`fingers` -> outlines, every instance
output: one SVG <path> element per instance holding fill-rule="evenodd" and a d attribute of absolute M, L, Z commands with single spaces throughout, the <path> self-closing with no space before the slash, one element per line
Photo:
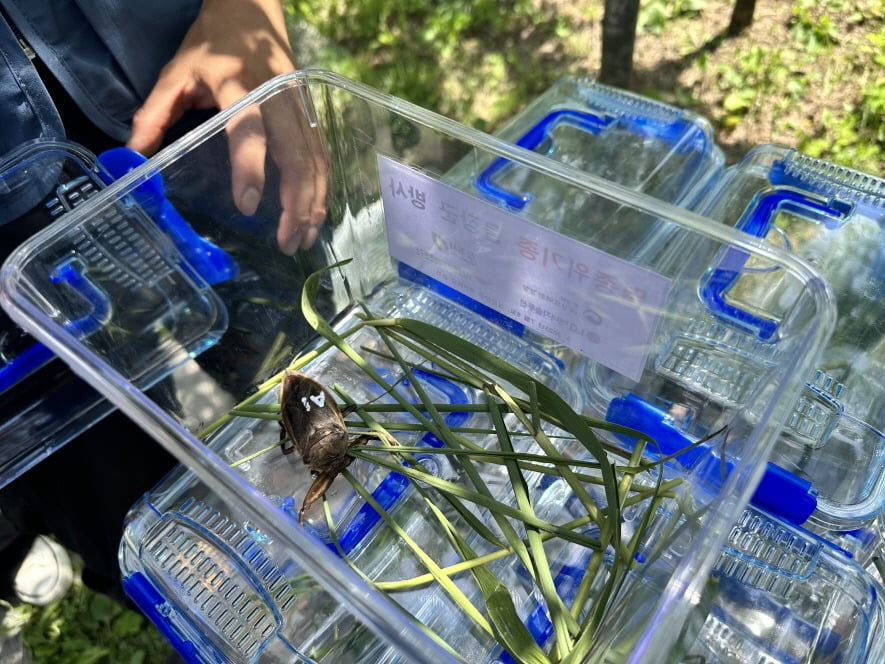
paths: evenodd
<path fill-rule="evenodd" d="M 176 54 L 161 74 L 157 84 L 135 116 L 128 147 L 150 156 L 160 148 L 166 131 L 190 109 L 225 108 L 241 98 L 262 81 L 295 68 L 279 0 L 213 0 L 205 2 Z M 246 216 L 254 215 L 261 202 L 265 185 L 265 168 L 269 152 L 280 172 L 280 216 L 277 233 L 277 242 L 281 250 L 290 255 L 313 244 L 326 214 L 329 168 L 318 130 L 306 121 L 298 89 L 293 95 L 278 94 L 287 101 L 272 110 L 266 102 L 241 110 L 225 126 L 231 167 L 231 192 L 237 209 Z"/>
<path fill-rule="evenodd" d="M 160 147 L 166 131 L 178 118 L 174 114 L 172 105 L 164 101 L 158 100 L 153 93 L 133 118 L 131 135 L 127 143 L 128 147 L 146 156 L 153 155 Z"/>
<path fill-rule="evenodd" d="M 318 128 L 310 125 L 297 88 L 280 93 L 262 104 L 244 109 L 230 120 L 226 127 L 231 168 L 231 186 L 233 199 L 238 210 L 246 216 L 254 215 L 261 201 L 265 184 L 266 158 L 269 150 L 280 172 L 280 198 L 281 212 L 277 230 L 277 243 L 281 251 L 288 255 L 312 246 L 326 217 L 329 182 L 328 158 Z M 189 109 L 216 105 L 223 108 L 235 102 L 249 91 L 237 78 L 229 78 L 210 94 L 207 87 L 198 85 L 189 91 L 179 84 L 167 83 L 163 76 L 133 120 L 133 128 L 128 147 L 150 156 L 160 147 L 165 131 Z"/>
<path fill-rule="evenodd" d="M 329 183 L 329 170 L 327 154 L 318 128 L 310 124 L 301 100 L 300 90 L 294 88 L 279 94 L 266 105 L 263 114 L 271 154 L 280 172 L 280 195 L 282 210 L 277 231 L 277 244 L 282 252 L 292 256 L 298 249 L 308 249 L 315 243 L 320 227 L 326 218 Z"/>
<path fill-rule="evenodd" d="M 281 211 L 277 229 L 277 244 L 283 253 L 291 255 L 300 249 L 309 249 L 317 239 L 320 227 L 326 218 L 329 176 L 328 161 L 318 128 L 310 126 L 300 103 L 292 100 L 297 94 L 280 93 L 277 97 L 267 100 L 260 110 L 257 106 L 246 109 L 235 117 L 227 127 L 232 167 L 232 188 L 237 207 L 245 215 L 254 214 L 261 199 L 265 181 L 265 161 L 268 150 L 278 168 Z"/>
<path fill-rule="evenodd" d="M 250 216 L 255 213 L 260 202 L 265 182 L 265 161 L 267 149 L 267 141 L 264 124 L 260 110 L 253 106 L 236 115 L 226 126 L 228 139 L 232 173 L 232 191 L 235 203 L 242 214 Z M 219 104 L 224 107 L 234 102 L 247 93 L 248 89 L 235 79 L 231 79 L 224 84 L 219 92 Z"/>
<path fill-rule="evenodd" d="M 281 165 L 281 201 L 283 208 L 277 231 L 277 242 L 281 252 L 291 256 L 299 249 L 309 249 L 316 241 L 320 227 L 325 219 L 327 211 L 326 207 L 328 188 L 328 173 L 325 161 L 317 155 L 306 159 L 296 164 L 291 162 Z"/>
<path fill-rule="evenodd" d="M 190 80 L 179 73 L 176 67 L 167 67 L 161 74 L 155 86 L 143 104 L 133 117 L 131 134 L 126 146 L 147 156 L 154 154 L 160 148 L 166 131 L 191 108 L 212 108 L 212 96 L 207 96 L 203 90 L 196 86 L 187 87 Z"/>

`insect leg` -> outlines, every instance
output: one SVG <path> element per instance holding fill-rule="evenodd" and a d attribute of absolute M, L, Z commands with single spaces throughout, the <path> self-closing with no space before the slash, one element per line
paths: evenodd
<path fill-rule="evenodd" d="M 348 442 L 348 448 L 357 445 L 365 444 L 373 440 L 378 440 L 380 439 L 378 435 L 370 434 L 361 434 L 363 435 L 356 436 L 349 441 Z"/>
<path fill-rule="evenodd" d="M 299 524 L 303 525 L 304 515 L 306 511 L 318 500 L 322 498 L 328 490 L 340 472 L 340 469 L 336 469 L 319 473 L 316 477 L 306 493 L 301 507 L 299 511 Z"/>
<path fill-rule="evenodd" d="M 292 453 L 295 449 L 294 443 L 288 435 L 284 425 L 283 425 L 281 421 L 280 426 L 280 441 L 279 441 L 282 454 L 287 455 Z M 285 446 L 287 441 L 290 443 L 289 447 Z"/>

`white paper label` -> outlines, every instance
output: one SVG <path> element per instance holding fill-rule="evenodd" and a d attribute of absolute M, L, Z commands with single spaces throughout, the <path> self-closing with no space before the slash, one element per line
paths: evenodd
<path fill-rule="evenodd" d="M 667 278 L 521 218 L 380 155 L 378 159 L 390 256 L 541 334 L 567 346 L 632 379 L 640 380 L 660 312 L 671 284 Z"/>

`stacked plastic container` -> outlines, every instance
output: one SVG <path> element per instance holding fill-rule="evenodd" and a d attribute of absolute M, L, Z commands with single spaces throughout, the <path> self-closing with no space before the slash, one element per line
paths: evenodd
<path fill-rule="evenodd" d="M 770 460 L 809 486 L 804 508 L 791 513 L 791 521 L 804 527 L 803 538 L 813 544 L 813 532 L 826 542 L 829 559 L 854 561 L 835 577 L 839 586 L 827 592 L 835 602 L 843 598 L 842 590 L 880 576 L 875 566 L 883 548 L 881 517 L 885 503 L 883 461 L 885 450 L 885 382 L 885 330 L 882 310 L 885 281 L 885 180 L 812 158 L 779 146 L 766 145 L 758 147 L 729 170 L 698 207 L 703 214 L 795 252 L 817 268 L 835 293 L 839 315 L 836 330 L 807 380 Z M 809 576 L 809 585 L 826 586 L 828 573 L 818 567 Z M 822 622 L 811 621 L 819 627 L 813 637 L 824 640 L 833 634 Z M 746 293 L 761 287 L 771 297 L 779 297 L 767 278 L 765 287 L 748 283 Z M 853 612 L 849 609 L 835 609 L 833 604 L 827 609 L 844 620 Z M 879 661 L 883 654 L 873 652 L 856 661 Z M 780 495 L 779 504 L 792 499 L 787 495 Z M 869 574 L 860 573 L 859 566 L 867 566 Z"/>
<path fill-rule="evenodd" d="M 501 137 L 681 205 L 795 253 L 819 269 L 836 294 L 839 317 L 836 332 L 806 381 L 749 507 L 733 530 L 716 570 L 724 584 L 721 614 L 707 621 L 695 654 L 703 661 L 832 661 L 831 645 L 843 637 L 827 623 L 835 616 L 852 621 L 858 610 L 868 618 L 874 614 L 858 608 L 879 591 L 862 569 L 880 556 L 883 532 L 876 518 L 883 510 L 885 331 L 882 311 L 885 262 L 885 180 L 809 157 L 776 145 L 757 146 L 739 164 L 723 170 L 717 157 L 670 162 L 673 155 L 685 156 L 685 144 L 718 156 L 716 148 L 707 140 L 674 141 L 682 150 L 661 150 L 674 135 L 669 129 L 688 116 L 678 110 L 588 81 L 566 79 L 556 84 L 502 130 Z M 758 340 L 769 338 L 777 322 L 753 310 L 745 296 L 755 301 L 775 301 L 785 293 L 775 274 L 755 268 L 749 258 L 735 253 L 727 269 L 713 271 L 700 287 L 700 295 L 719 316 L 690 322 L 659 358 L 659 373 L 721 405 L 742 403 L 746 393 L 757 390 L 774 347 Z M 638 125 L 653 132 L 644 146 L 678 187 L 663 188 L 614 160 L 595 161 L 606 127 Z M 519 210 L 543 196 L 513 163 L 498 160 L 490 166 L 477 165 L 472 181 L 475 192 Z M 635 399 L 609 407 L 609 419 L 655 433 L 658 440 L 673 440 L 672 452 L 685 447 L 668 411 Z M 551 118 L 563 124 L 586 114 L 590 103 L 595 124 L 583 120 L 581 137 L 562 148 L 550 130 Z M 881 645 L 861 648 L 844 661 L 879 661 Z M 754 328 L 756 335 L 741 335 L 719 325 L 722 317 Z M 825 598 L 801 603 L 814 609 L 810 615 L 793 615 L 798 596 Z M 695 116 L 689 136 L 701 135 L 707 123 Z M 736 593 L 756 608 L 749 610 L 725 597 Z M 600 380 L 592 370 L 584 387 L 591 393 Z M 458 179 L 463 182 L 472 166 L 462 163 Z M 700 164 L 702 172 L 678 166 Z M 854 608 L 833 608 L 845 601 Z M 839 578 L 852 580 L 841 587 Z"/>
<path fill-rule="evenodd" d="M 575 168 L 667 202 L 687 206 L 696 201 L 708 184 L 721 174 L 725 158 L 715 143 L 709 123 L 699 115 L 587 80 L 561 79 L 511 120 L 495 136 Z M 651 228 L 628 207 L 613 204 L 610 209 L 583 209 L 584 201 L 571 200 L 567 192 L 508 159 L 472 153 L 446 174 L 446 182 L 473 192 L 514 212 L 519 212 L 575 238 L 602 247 L 627 247 L 635 253 L 659 245 L 665 224 L 658 224 Z"/>
<path fill-rule="evenodd" d="M 279 424 L 234 417 L 203 440 L 196 435 L 305 350 L 320 348 L 299 307 L 307 275 L 348 258 L 353 261 L 324 273 L 315 306 L 340 330 L 364 307 L 382 316 L 415 318 L 455 332 L 541 381 L 582 413 L 640 430 L 656 441 L 667 477 L 682 480 L 678 494 L 664 502 L 643 538 L 644 556 L 618 593 L 589 658 L 596 662 L 876 662 L 883 658 L 883 592 L 863 568 L 822 537 L 794 525 L 818 510 L 820 490 L 789 458 L 769 454 L 787 443 L 804 383 L 821 365 L 836 319 L 836 300 L 817 272 L 786 249 L 735 228 L 730 207 L 717 224 L 686 207 L 712 212 L 707 192 L 741 178 L 722 177 L 722 160 L 703 119 L 582 81 L 565 81 L 508 126 L 504 138 L 485 135 L 333 74 L 303 71 L 265 85 L 22 245 L 3 266 L 3 303 L 12 316 L 180 458 L 184 465 L 134 507 L 123 534 L 121 561 L 127 591 L 189 661 L 448 661 L 453 658 L 414 626 L 414 618 L 438 632 L 468 662 L 511 661 L 440 592 L 396 594 L 397 606 L 341 560 L 342 550 L 370 578 L 405 575 L 397 541 L 353 488 L 339 480 L 330 493 L 338 540 L 334 548 L 317 514 L 298 526 L 297 502 L 312 481 L 304 465 L 283 454 L 253 454 L 279 444 Z M 286 143 L 280 163 L 269 161 L 262 203 L 254 216 L 244 217 L 232 202 L 226 126 L 256 109 Z M 329 213 L 315 246 L 291 258 L 276 247 L 277 225 L 294 186 L 312 187 L 311 177 L 285 170 L 297 162 L 329 167 Z M 354 463 L 352 472 L 408 524 L 410 535 L 431 550 L 440 536 L 426 525 L 427 507 L 395 475 Z M 326 385 L 342 384 L 361 402 L 379 399 L 334 351 L 325 351 L 302 370 Z M 471 425 L 468 405 L 478 395 L 431 372 L 415 377 L 436 403 L 449 403 L 458 425 Z M 177 243 L 160 231 L 163 216 L 144 194 L 158 183 L 194 236 Z M 556 517 L 569 514 L 573 500 L 559 483 L 533 485 L 531 497 Z M 549 627 L 540 598 L 526 595 L 519 609 L 539 645 L 548 646 Z M 563 593 L 578 580 L 589 554 L 570 550 L 554 573 Z M 110 304 L 86 335 L 71 332 L 93 289 Z M 207 246 L 226 268 L 211 280 L 200 271 L 192 243 Z M 73 265 L 88 291 L 55 282 L 51 276 Z M 379 354 L 377 369 L 408 393 L 398 369 Z M 102 241 L 109 222 L 126 229 L 127 245 Z M 175 400 L 152 398 L 151 386 L 163 377 Z M 496 567 L 509 587 L 522 584 L 515 566 Z M 851 418 L 872 425 L 869 412 L 852 405 Z M 605 434 L 611 444 L 632 448 L 632 438 Z M 132 318 L 133 292 L 146 305 Z M 628 532 L 637 525 L 627 509 L 623 526 Z M 126 267 L 126 287 L 114 276 Z M 457 478 L 443 463 L 440 476 Z"/>
<path fill-rule="evenodd" d="M 817 528 L 847 531 L 869 524 L 885 506 L 885 470 L 883 466 L 885 417 L 885 332 L 882 308 L 885 279 L 885 180 L 804 156 L 796 151 L 774 146 L 759 146 L 726 173 L 698 208 L 704 214 L 794 252 L 820 270 L 836 296 L 840 315 L 834 335 L 810 376 L 771 460 L 812 484 L 815 502 L 807 520 Z M 744 294 L 757 287 L 748 281 Z M 766 297 L 779 297 L 776 290 Z"/>

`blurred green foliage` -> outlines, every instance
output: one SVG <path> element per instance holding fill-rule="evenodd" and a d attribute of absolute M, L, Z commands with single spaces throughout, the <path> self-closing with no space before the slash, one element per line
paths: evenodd
<path fill-rule="evenodd" d="M 23 624 L 22 637 L 31 660 L 36 664 L 164 664 L 172 652 L 171 646 L 143 615 L 120 604 L 106 595 L 91 591 L 77 577 L 72 587 L 62 599 L 44 607 L 22 604 L 10 609 L 9 622 Z"/>
<path fill-rule="evenodd" d="M 601 30 L 602 0 L 581 0 L 568 6 L 548 0 L 372 0 L 357 3 L 341 0 L 286 0 L 292 18 L 308 24 L 324 38 L 327 45 L 312 55 L 310 64 L 331 69 L 480 129 L 492 131 L 563 75 L 596 73 L 586 62 L 600 61 L 580 30 L 591 20 Z M 691 66 L 698 73 L 693 82 L 640 92 L 699 112 L 711 120 L 723 145 L 733 133 L 774 136 L 811 155 L 881 175 L 885 157 L 885 0 L 792 0 L 785 25 L 764 24 L 770 14 L 757 9 L 753 32 L 728 40 L 733 45 L 724 56 L 715 50 L 695 53 Z M 692 24 L 718 12 L 727 16 L 731 3 L 724 0 L 641 0 L 638 31 L 666 41 L 677 54 L 692 49 L 684 42 Z"/>
<path fill-rule="evenodd" d="M 707 0 L 644 0 L 640 5 L 640 11 L 637 27 L 638 31 L 646 31 L 656 34 L 662 34 L 675 18 L 697 16 L 708 7 Z"/>
<path fill-rule="evenodd" d="M 555 43 L 569 32 L 568 21 L 552 13 L 539 13 L 531 0 L 450 0 L 446 2 L 427 0 L 366 0 L 362 3 L 339 0 L 289 0 L 289 11 L 295 18 L 312 26 L 331 44 L 310 58 L 317 64 L 461 121 L 484 128 L 489 121 L 499 121 L 551 84 L 560 74 L 553 69 L 544 70 L 543 61 L 533 50 L 539 45 Z M 481 114 L 474 112 L 479 107 L 484 108 Z"/>

